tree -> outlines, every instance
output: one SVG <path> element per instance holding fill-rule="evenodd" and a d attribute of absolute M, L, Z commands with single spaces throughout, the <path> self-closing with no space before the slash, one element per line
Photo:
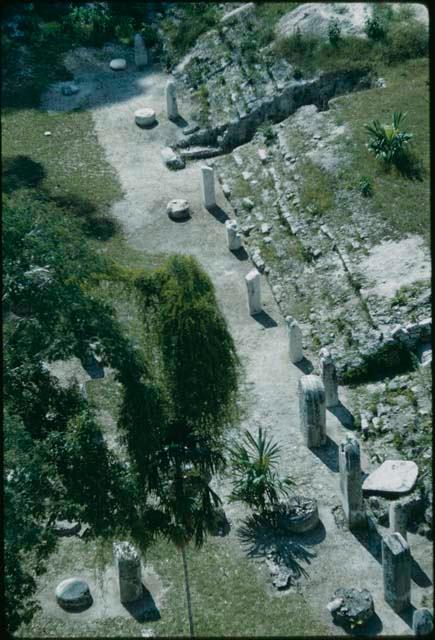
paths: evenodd
<path fill-rule="evenodd" d="M 235 478 L 233 490 L 229 500 L 246 502 L 249 506 L 259 510 L 260 514 L 264 514 L 270 506 L 277 505 L 280 495 L 288 495 L 289 490 L 293 483 L 289 477 L 281 479 L 275 470 L 279 462 L 280 448 L 272 439 L 267 437 L 260 426 L 256 439 L 248 430 L 244 435 L 244 444 L 236 443 L 230 449 L 231 463 Z"/>
<path fill-rule="evenodd" d="M 239 363 L 234 344 L 218 306 L 211 281 L 193 257 L 176 256 L 168 259 L 160 269 L 137 279 L 137 287 L 143 306 L 143 312 L 157 372 L 166 406 L 158 432 L 158 442 L 144 436 L 140 441 L 143 446 L 137 447 L 136 429 L 144 430 L 145 424 L 135 425 L 136 430 L 127 434 L 129 449 L 141 474 L 143 485 L 157 494 L 160 506 L 170 520 L 164 534 L 180 549 L 182 555 L 191 637 L 194 633 L 185 547 L 194 538 L 197 546 L 201 546 L 214 521 L 215 510 L 221 500 L 209 485 L 212 475 L 224 467 L 223 438 L 226 427 L 237 418 L 236 401 Z"/>

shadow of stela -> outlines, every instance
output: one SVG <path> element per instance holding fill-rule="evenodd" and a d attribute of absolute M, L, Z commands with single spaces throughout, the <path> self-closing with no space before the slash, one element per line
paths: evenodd
<path fill-rule="evenodd" d="M 265 328 L 273 328 L 278 326 L 276 322 L 268 313 L 263 310 L 260 312 L 252 316 L 255 320 Z"/>
<path fill-rule="evenodd" d="M 230 219 L 226 212 L 220 207 L 220 206 L 216 205 L 213 207 L 211 207 L 207 209 L 214 217 L 218 222 L 224 223 L 228 220 Z"/>
<path fill-rule="evenodd" d="M 350 429 L 354 429 L 354 418 L 351 412 L 340 402 L 337 406 L 331 407 L 328 409 L 339 421 L 343 427 Z"/>
<path fill-rule="evenodd" d="M 249 255 L 244 247 L 240 247 L 242 248 L 235 250 L 231 250 L 231 252 L 237 259 L 241 261 L 245 261 L 249 259 Z"/>
<path fill-rule="evenodd" d="M 147 621 L 156 621 L 161 618 L 160 613 L 151 594 L 143 584 L 142 587 L 143 593 L 141 598 L 133 602 L 127 603 L 123 603 L 124 607 L 135 620 L 141 623 Z"/>
<path fill-rule="evenodd" d="M 338 453 L 338 447 L 336 443 L 327 435 L 325 444 L 321 447 L 312 448 L 310 449 L 329 469 L 335 473 L 339 472 Z"/>
<path fill-rule="evenodd" d="M 294 579 L 302 577 L 310 577 L 306 567 L 317 554 L 309 548 L 319 544 L 325 539 L 326 531 L 321 521 L 316 528 L 311 531 L 300 534 L 294 534 L 282 531 L 275 525 L 270 517 L 256 514 L 245 519 L 237 531 L 239 539 L 248 557 L 253 558 L 270 558 L 277 564 L 281 565 L 290 570 Z"/>
<path fill-rule="evenodd" d="M 314 367 L 311 362 L 310 360 L 309 360 L 304 356 L 302 360 L 296 363 L 295 362 L 295 366 L 301 370 L 305 375 L 309 375 L 314 369 Z"/>

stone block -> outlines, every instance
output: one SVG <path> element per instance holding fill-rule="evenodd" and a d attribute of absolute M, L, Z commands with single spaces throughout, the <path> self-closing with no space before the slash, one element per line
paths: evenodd
<path fill-rule="evenodd" d="M 387 535 L 382 541 L 382 562 L 383 572 L 384 594 L 385 601 L 398 613 L 407 608 L 410 604 L 411 574 L 411 558 L 409 546 L 403 537 L 398 532 Z"/>
<path fill-rule="evenodd" d="M 305 375 L 300 378 L 298 388 L 300 416 L 300 426 L 305 445 L 308 447 L 318 447 L 326 444 L 326 422 L 325 393 L 323 384 L 320 378 L 314 375 Z"/>

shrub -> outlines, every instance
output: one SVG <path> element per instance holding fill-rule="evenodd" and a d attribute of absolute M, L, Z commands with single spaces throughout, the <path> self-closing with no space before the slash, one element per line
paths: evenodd
<path fill-rule="evenodd" d="M 114 34 L 115 24 L 109 11 L 102 5 L 84 5 L 77 7 L 73 7 L 71 11 L 64 20 L 64 24 L 67 29 L 79 43 L 100 46 L 110 38 Z"/>
<path fill-rule="evenodd" d="M 118 23 L 115 28 L 115 34 L 118 40 L 123 44 L 127 45 L 131 45 L 133 41 L 134 33 L 134 27 L 133 18 L 126 16 L 120 16 L 118 19 Z"/>
<path fill-rule="evenodd" d="M 388 33 L 386 44 L 386 57 L 389 64 L 394 64 L 402 62 L 408 59 L 424 56 L 428 54 L 429 41 L 427 28 L 414 19 L 405 23 L 398 23 L 393 25 Z"/>
<path fill-rule="evenodd" d="M 375 16 L 367 17 L 365 21 L 365 25 L 364 30 L 366 34 L 370 40 L 377 41 L 384 40 L 386 35 L 386 27 L 383 21 Z"/>
<path fill-rule="evenodd" d="M 375 120 L 370 124 L 364 124 L 365 128 L 372 135 L 367 145 L 369 151 L 373 152 L 377 158 L 381 158 L 384 162 L 386 166 L 390 166 L 398 161 L 403 154 L 405 146 L 414 137 L 411 133 L 399 131 L 399 128 L 405 119 L 407 114 L 400 112 L 393 112 L 392 119 L 390 125 L 380 124 L 379 120 Z"/>
<path fill-rule="evenodd" d="M 341 28 L 339 23 L 337 19 L 330 19 L 328 26 L 328 35 L 329 41 L 332 46 L 337 46 L 340 40 L 341 34 Z"/>
<path fill-rule="evenodd" d="M 366 176 L 362 176 L 359 182 L 359 189 L 361 193 L 364 197 L 371 197 L 373 194 L 373 183 L 372 179 Z"/>
<path fill-rule="evenodd" d="M 258 131 L 264 136 L 266 144 L 272 143 L 277 137 L 277 134 L 274 130 L 270 122 L 265 122 L 258 127 Z"/>

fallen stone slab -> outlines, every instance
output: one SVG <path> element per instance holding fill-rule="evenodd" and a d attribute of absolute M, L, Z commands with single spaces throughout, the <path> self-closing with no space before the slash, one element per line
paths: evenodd
<path fill-rule="evenodd" d="M 150 108 L 143 108 L 135 111 L 135 121 L 138 126 L 142 126 L 144 127 L 153 125 L 156 121 L 156 115 L 154 110 Z"/>
<path fill-rule="evenodd" d="M 365 495 L 378 494 L 395 494 L 400 495 L 410 492 L 413 488 L 416 482 L 418 474 L 418 467 L 415 462 L 411 461 L 395 460 L 386 460 L 383 464 L 366 478 L 363 484 L 363 491 Z"/>
<path fill-rule="evenodd" d="M 192 134 L 196 132 L 200 129 L 199 125 L 195 124 L 191 124 L 186 127 L 182 129 L 182 131 L 183 135 L 187 136 Z"/>
<path fill-rule="evenodd" d="M 111 69 L 117 71 L 121 70 L 125 70 L 127 66 L 127 63 L 125 59 L 120 58 L 118 59 L 112 59 L 109 65 Z"/>
<path fill-rule="evenodd" d="M 63 609 L 74 611 L 79 611 L 89 608 L 92 604 L 93 600 L 87 582 L 80 578 L 73 577 L 63 581 L 56 587 L 55 594 L 57 602 Z"/>
<path fill-rule="evenodd" d="M 181 157 L 188 160 L 199 159 L 205 159 L 218 156 L 222 154 L 223 150 L 219 147 L 191 147 L 187 149 L 183 149 L 180 153 Z"/>
<path fill-rule="evenodd" d="M 334 621 L 345 626 L 361 626 L 366 623 L 373 616 L 375 612 L 373 599 L 369 591 L 365 589 L 360 590 L 355 588 L 339 588 L 334 593 L 333 600 L 326 606 L 332 615 Z"/>
<path fill-rule="evenodd" d="M 168 203 L 167 208 L 167 212 L 170 218 L 177 220 L 182 220 L 188 218 L 190 215 L 189 208 L 189 204 L 186 200 L 182 199 L 174 199 Z"/>
<path fill-rule="evenodd" d="M 79 533 L 81 528 L 81 522 L 73 522 L 66 520 L 60 520 L 55 522 L 54 529 L 55 533 L 60 537 L 67 536 L 71 536 L 75 535 Z"/>
<path fill-rule="evenodd" d="M 184 159 L 179 156 L 171 147 L 166 147 L 161 150 L 161 155 L 164 162 L 169 169 L 179 170 L 185 168 L 185 163 Z"/>

